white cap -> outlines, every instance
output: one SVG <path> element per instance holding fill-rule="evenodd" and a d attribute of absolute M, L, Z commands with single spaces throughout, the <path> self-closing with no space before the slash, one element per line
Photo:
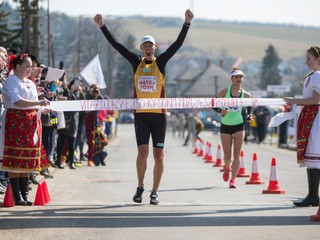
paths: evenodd
<path fill-rule="evenodd" d="M 240 75 L 245 76 L 245 74 L 239 69 L 237 69 L 231 72 L 231 76 Z"/>
<path fill-rule="evenodd" d="M 156 44 L 155 40 L 152 36 L 148 35 L 144 36 L 141 40 L 141 44 L 140 45 L 144 44 L 146 42 L 150 42 L 154 44 L 155 45 Z"/>

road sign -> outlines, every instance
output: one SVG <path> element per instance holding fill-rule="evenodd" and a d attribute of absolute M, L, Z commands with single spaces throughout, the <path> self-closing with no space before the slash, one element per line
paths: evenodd
<path fill-rule="evenodd" d="M 276 94 L 282 94 L 286 92 L 290 92 L 291 90 L 291 86 L 289 85 L 267 85 L 267 90 L 268 92 L 272 92 Z"/>

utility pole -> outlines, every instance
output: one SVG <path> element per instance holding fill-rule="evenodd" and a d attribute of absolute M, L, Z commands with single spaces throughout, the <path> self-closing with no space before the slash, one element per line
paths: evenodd
<path fill-rule="evenodd" d="M 54 50 L 54 45 L 53 36 L 51 33 L 50 38 L 50 42 L 51 46 L 50 44 L 51 52 L 51 57 L 52 65 L 51 65 L 54 69 L 55 65 L 55 61 Z"/>
<path fill-rule="evenodd" d="M 47 65 L 50 66 L 51 66 L 51 38 L 50 21 L 50 0 L 47 0 L 47 42 L 48 40 L 47 45 L 48 50 L 47 48 L 48 60 Z"/>
<path fill-rule="evenodd" d="M 80 60 L 81 50 L 81 27 L 82 29 L 81 20 L 81 16 L 79 17 L 79 21 L 78 32 L 79 30 L 78 36 L 77 51 L 77 71 L 76 75 L 79 75 L 80 71 L 80 62 L 81 58 Z"/>

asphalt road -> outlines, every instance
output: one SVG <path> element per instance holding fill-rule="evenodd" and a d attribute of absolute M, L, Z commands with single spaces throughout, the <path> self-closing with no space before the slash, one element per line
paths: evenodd
<path fill-rule="evenodd" d="M 266 184 L 260 185 L 247 185 L 248 178 L 237 178 L 237 189 L 228 189 L 228 183 L 223 181 L 220 168 L 214 167 L 212 163 L 204 163 L 203 157 L 192 154 L 192 146 L 182 147 L 183 140 L 169 132 L 167 136 L 165 155 L 165 170 L 159 192 L 160 206 L 149 205 L 149 198 L 152 182 L 153 158 L 149 156 L 143 204 L 133 204 L 132 199 L 136 186 L 136 174 L 135 167 L 136 149 L 133 126 L 124 124 L 119 126 L 117 137 L 112 138 L 108 147 L 107 166 L 91 167 L 83 166 L 76 169 L 53 170 L 54 178 L 46 180 L 52 202 L 44 206 L 0 208 L 0 239 L 22 239 L 26 240 L 47 239 L 75 239 L 80 240 L 97 239 L 138 239 L 185 239 L 273 239 L 320 239 L 320 222 L 309 222 L 309 216 L 317 213 L 318 207 L 297 208 L 292 205 L 292 201 L 305 196 L 307 191 L 306 170 L 298 167 L 295 161 L 295 151 L 277 148 L 276 144 L 271 145 L 269 140 L 264 144 L 259 145 L 250 143 L 243 146 L 246 171 L 250 174 L 253 153 L 257 153 L 259 174 Z M 285 190 L 286 194 L 261 194 L 268 186 L 272 158 L 276 158 L 277 164 L 276 169 L 280 187 Z M 199 134 L 204 140 L 212 143 L 214 160 L 217 153 L 217 147 L 220 142 L 219 136 L 207 131 Z M 34 199 L 36 188 L 34 184 L 30 195 Z"/>

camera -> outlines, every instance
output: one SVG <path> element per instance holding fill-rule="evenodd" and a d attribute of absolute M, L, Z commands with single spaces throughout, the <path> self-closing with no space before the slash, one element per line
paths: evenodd
<path fill-rule="evenodd" d="M 100 94 L 99 88 L 94 88 L 93 91 L 94 94 Z"/>

